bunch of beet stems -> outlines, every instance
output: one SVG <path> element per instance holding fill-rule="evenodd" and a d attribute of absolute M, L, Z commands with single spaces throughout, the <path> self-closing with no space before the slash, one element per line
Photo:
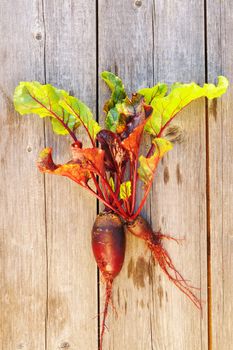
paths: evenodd
<path fill-rule="evenodd" d="M 138 181 L 137 166 L 138 168 L 138 154 L 136 159 L 130 162 L 130 179 L 132 186 L 132 195 L 122 203 L 119 198 L 120 184 L 123 183 L 126 167 L 122 170 L 121 174 L 116 173 L 115 178 L 116 187 L 114 192 L 109 182 L 106 172 L 101 173 L 92 161 L 92 166 L 95 171 L 91 175 L 96 191 L 87 184 L 82 185 L 106 206 L 104 211 L 98 215 L 93 226 L 92 233 L 92 246 L 95 259 L 105 282 L 106 288 L 105 303 L 103 313 L 100 338 L 99 341 L 99 349 L 102 350 L 103 346 L 103 339 L 108 308 L 112 295 L 113 282 L 115 278 L 119 273 L 123 265 L 125 253 L 125 233 L 128 232 L 145 241 L 152 254 L 168 278 L 194 303 L 197 308 L 201 309 L 201 302 L 192 291 L 192 289 L 197 289 L 188 284 L 181 274 L 176 269 L 168 253 L 161 243 L 161 239 L 171 239 L 177 241 L 176 239 L 171 237 L 154 231 L 150 225 L 140 214 L 148 196 L 153 182 L 154 176 L 147 187 L 143 197 L 136 209 L 136 193 Z M 70 130 L 69 132 L 74 142 L 72 145 L 73 154 L 75 159 L 75 151 L 82 148 L 82 144 Z M 96 147 L 97 142 L 93 140 L 87 129 L 84 125 L 91 141 L 92 147 Z M 152 144 L 147 154 L 147 159 L 153 153 L 155 146 Z M 157 137 L 159 138 L 172 119 L 170 119 L 161 130 Z M 157 163 L 160 161 L 158 157 Z"/>

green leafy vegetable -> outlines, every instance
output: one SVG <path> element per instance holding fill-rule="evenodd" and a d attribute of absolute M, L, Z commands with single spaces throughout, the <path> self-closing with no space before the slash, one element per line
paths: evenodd
<path fill-rule="evenodd" d="M 127 182 L 123 182 L 120 186 L 120 198 L 124 200 L 127 200 L 131 195 L 131 181 L 125 181 Z"/>
<path fill-rule="evenodd" d="M 144 182 L 147 188 L 147 186 L 149 186 L 152 180 L 159 161 L 164 155 L 167 152 L 173 148 L 173 145 L 168 140 L 161 138 L 156 138 L 152 141 L 156 147 L 154 153 L 151 157 L 146 158 L 148 157 L 140 156 L 139 159 L 139 164 L 138 173 L 140 180 Z"/>
<path fill-rule="evenodd" d="M 15 109 L 22 115 L 31 113 L 38 114 L 41 118 L 50 116 L 53 129 L 54 132 L 61 135 L 65 135 L 70 133 L 74 140 L 77 140 L 73 132 L 81 125 L 85 127 L 91 139 L 93 144 L 97 133 L 99 132 L 101 128 L 93 118 L 91 111 L 85 104 L 76 98 L 69 95 L 66 91 L 57 89 L 49 84 L 43 85 L 37 82 L 21 82 L 15 90 L 14 97 L 14 101 Z"/>
<path fill-rule="evenodd" d="M 173 149 L 173 144 L 169 141 L 163 138 L 156 138 L 152 140 L 152 142 L 156 147 L 154 153 L 155 154 L 160 158 L 161 158 L 169 151 Z"/>
<path fill-rule="evenodd" d="M 157 167 L 158 161 L 159 161 L 159 157 L 155 154 L 148 158 L 141 156 L 139 158 L 139 164 L 138 173 L 140 180 L 144 182 L 147 186 L 149 185 L 153 178 L 153 175 Z"/>
<path fill-rule="evenodd" d="M 132 98 L 127 97 L 121 80 L 111 72 L 103 72 L 102 77 L 112 91 L 110 99 L 105 103 L 104 110 L 106 114 L 106 129 L 101 130 L 88 107 L 78 99 L 69 95 L 66 91 L 58 89 L 48 84 L 44 86 L 37 82 L 21 82 L 15 91 L 14 100 L 16 110 L 21 114 L 36 113 L 42 118 L 50 117 L 54 132 L 64 135 L 69 133 L 73 140 L 71 147 L 72 156 L 71 160 L 64 164 L 55 164 L 52 157 L 52 148 L 45 148 L 40 154 L 37 165 L 41 172 L 53 174 L 67 177 L 82 186 L 103 203 L 105 207 L 103 215 L 98 215 L 92 230 L 92 247 L 96 260 L 104 279 L 106 287 L 106 295 L 99 346 L 102 350 L 105 325 L 108 309 L 108 305 L 111 301 L 113 281 L 121 269 L 124 259 L 125 246 L 124 229 L 144 240 L 167 277 L 201 310 L 201 303 L 197 296 L 192 292 L 191 287 L 176 269 L 169 255 L 162 245 L 162 238 L 172 238 L 158 232 L 154 232 L 149 223 L 140 216 L 143 207 L 149 194 L 157 167 L 160 160 L 173 146 L 171 142 L 160 135 L 169 135 L 168 126 L 173 117 L 193 100 L 204 96 L 211 99 L 222 95 L 228 87 L 228 80 L 220 75 L 217 86 L 210 84 L 205 84 L 201 87 L 194 83 L 186 84 L 174 83 L 167 95 L 167 84 L 159 83 L 151 88 L 140 89 L 138 93 L 132 94 Z M 74 132 L 82 124 L 91 139 L 92 147 L 84 148 L 82 141 L 78 140 Z M 154 137 L 150 138 L 151 144 L 146 156 L 139 156 L 144 129 Z M 139 202 L 137 197 L 138 191 L 138 180 L 142 181 L 144 193 Z"/>
<path fill-rule="evenodd" d="M 104 106 L 104 110 L 106 113 L 118 103 L 122 101 L 123 101 L 126 96 L 125 89 L 121 79 L 112 73 L 107 71 L 105 71 L 101 73 L 102 80 L 103 79 L 104 80 L 112 92 L 111 97 L 105 104 Z"/>
<path fill-rule="evenodd" d="M 93 142 L 95 139 L 97 134 L 101 129 L 101 128 L 97 122 L 93 119 L 93 115 L 90 109 L 82 102 L 78 99 L 72 96 L 67 95 L 62 99 L 61 99 L 59 103 L 61 107 L 62 107 L 69 113 L 75 116 L 78 121 L 85 127 Z"/>
<path fill-rule="evenodd" d="M 119 106 L 117 105 L 109 111 L 106 117 L 105 121 L 106 129 L 107 129 L 113 132 L 117 132 L 117 129 L 119 132 L 119 128 L 121 124 L 120 115 L 120 111 L 118 110 Z M 124 127 L 124 124 L 123 125 Z"/>
<path fill-rule="evenodd" d="M 172 85 L 170 93 L 166 96 L 155 96 L 151 102 L 151 106 L 153 107 L 153 112 L 152 116 L 148 121 L 145 126 L 145 130 L 149 133 L 154 136 L 160 135 L 165 127 L 176 115 L 180 111 L 192 101 L 201 97 L 207 97 L 208 99 L 212 99 L 220 96 L 225 93 L 227 88 L 229 84 L 227 79 L 223 76 L 219 76 L 217 87 L 213 84 L 206 84 L 202 87 L 193 82 L 189 84 L 176 83 Z M 146 99 L 148 97 L 148 93 L 144 91 Z M 143 90 L 139 91 L 143 94 Z"/>
<path fill-rule="evenodd" d="M 168 88 L 166 84 L 162 83 L 158 83 L 158 84 L 151 88 L 147 88 L 141 89 L 137 92 L 142 95 L 143 95 L 147 104 L 151 104 L 152 100 L 156 97 L 162 97 L 166 95 Z"/>
<path fill-rule="evenodd" d="M 144 101 L 144 97 L 139 94 L 133 94 L 131 100 L 127 97 L 122 103 L 118 103 L 115 107 L 110 110 L 106 118 L 106 127 L 113 132 L 115 132 L 120 135 L 122 139 L 128 137 L 131 132 L 147 118 L 153 111 L 151 107 L 146 105 Z"/>
<path fill-rule="evenodd" d="M 80 121 L 72 114 L 64 110 L 64 109 L 59 103 L 60 99 L 68 96 L 68 93 L 66 91 L 58 89 L 49 84 L 43 85 L 38 82 L 22 82 L 15 88 L 14 99 L 14 105 L 16 110 L 22 115 L 33 113 L 38 115 L 42 118 L 47 117 L 51 117 L 52 124 L 54 132 L 58 134 L 65 135 L 69 133 L 69 131 L 73 131 L 80 125 Z"/>
<path fill-rule="evenodd" d="M 217 85 L 205 83 L 202 87 L 193 82 L 189 84 L 176 83 L 172 85 L 169 91 L 166 84 L 160 83 L 150 88 L 141 89 L 130 98 L 126 94 L 124 86 L 120 78 L 110 72 L 104 71 L 101 76 L 111 90 L 111 98 L 105 103 L 104 110 L 106 114 L 106 129 L 101 130 L 99 125 L 94 119 L 91 111 L 81 100 L 69 95 L 66 91 L 57 89 L 49 84 L 43 85 L 37 82 L 21 82 L 15 90 L 14 99 L 15 108 L 22 115 L 31 113 L 38 114 L 41 118 L 50 117 L 54 133 L 65 135 L 69 133 L 73 140 L 71 148 L 73 157 L 68 163 L 61 165 L 55 164 L 52 159 L 52 150 L 48 148 L 42 152 L 38 161 L 38 166 L 41 171 L 69 177 L 86 188 L 105 204 L 110 210 L 115 211 L 125 219 L 129 218 L 133 220 L 138 216 L 146 200 L 159 161 L 173 146 L 171 142 L 162 137 L 170 122 L 184 107 L 197 98 L 204 97 L 211 99 L 221 96 L 226 90 L 228 86 L 228 81 L 224 76 L 219 76 Z M 83 142 L 77 139 L 75 132 L 81 125 L 86 129 L 92 143 L 92 148 L 83 148 Z M 139 155 L 144 130 L 152 135 L 150 148 L 146 156 Z M 144 183 L 145 195 L 136 209 L 137 198 L 137 184 L 139 178 Z M 90 187 L 87 183 L 91 178 L 93 187 Z M 95 147 L 98 141 L 99 148 Z"/>

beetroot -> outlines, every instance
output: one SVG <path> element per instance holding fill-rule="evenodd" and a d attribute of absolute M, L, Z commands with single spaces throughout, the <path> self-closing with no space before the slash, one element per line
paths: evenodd
<path fill-rule="evenodd" d="M 160 83 L 150 88 L 144 88 L 128 97 L 123 84 L 117 76 L 110 72 L 103 72 L 101 76 L 111 90 L 111 95 L 104 105 L 105 119 L 105 130 L 100 126 L 93 117 L 91 110 L 81 101 L 63 90 L 58 89 L 49 84 L 43 85 L 37 82 L 22 82 L 16 87 L 14 97 L 14 104 L 17 111 L 21 114 L 38 114 L 41 118 L 49 117 L 51 121 L 53 130 L 57 134 L 70 136 L 72 140 L 71 152 L 73 157 L 66 164 L 56 164 L 53 160 L 51 148 L 45 148 L 40 154 L 37 165 L 41 172 L 64 176 L 74 181 L 92 194 L 105 205 L 104 214 L 99 214 L 92 229 L 92 247 L 95 258 L 106 285 L 106 296 L 100 340 L 100 349 L 102 350 L 105 322 L 112 293 L 112 286 L 114 279 L 119 273 L 124 262 L 125 246 L 125 237 L 121 219 L 125 221 L 125 230 L 144 240 L 167 277 L 199 308 L 201 308 L 200 300 L 193 294 L 192 287 L 185 280 L 175 267 L 168 253 L 162 245 L 162 240 L 170 237 L 153 231 L 148 222 L 139 216 L 149 194 L 158 165 L 164 154 L 173 148 L 173 144 L 164 136 L 166 129 L 181 110 L 196 98 L 205 97 L 211 99 L 221 96 L 226 90 L 228 86 L 228 80 L 220 75 L 217 85 L 205 84 L 201 87 L 193 82 L 189 84 L 175 83 L 170 90 L 165 83 Z M 89 147 L 84 148 L 82 141 L 77 139 L 76 130 L 83 126 L 89 139 Z M 143 148 L 141 147 L 144 131 L 150 135 L 151 141 L 148 152 L 140 154 Z M 142 200 L 138 203 L 136 196 L 139 182 L 143 190 Z"/>
<path fill-rule="evenodd" d="M 102 350 L 103 338 L 105 327 L 105 322 L 107 315 L 109 302 L 111 298 L 112 290 L 112 285 L 113 281 L 120 271 L 123 265 L 125 253 L 125 237 L 123 225 L 121 219 L 116 214 L 112 213 L 100 213 L 97 217 L 94 223 L 92 231 L 92 247 L 96 262 L 100 270 L 106 285 L 106 290 L 105 303 L 103 315 L 102 326 L 100 338 L 100 349 Z"/>

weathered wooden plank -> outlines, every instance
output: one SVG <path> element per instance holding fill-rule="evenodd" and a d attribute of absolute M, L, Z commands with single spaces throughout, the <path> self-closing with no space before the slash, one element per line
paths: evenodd
<path fill-rule="evenodd" d="M 134 91 L 140 86 L 153 85 L 153 63 L 152 65 L 153 54 L 152 50 L 153 46 L 152 9 L 152 1 L 144 2 L 142 7 L 135 6 L 133 1 L 99 1 L 99 72 L 106 70 L 112 71 L 119 75 L 123 80 L 128 91 Z M 150 321 L 151 315 L 149 309 L 151 305 L 148 271 L 149 267 L 149 254 L 142 250 L 142 243 L 131 237 L 127 237 L 127 248 L 125 261 L 123 269 L 117 278 L 114 283 L 114 302 L 118 316 L 110 309 L 107 325 L 109 329 L 105 334 L 104 345 L 104 349 L 123 349 L 127 350 L 152 349 Z M 104 101 L 109 94 L 108 90 L 102 82 L 100 85 L 100 101 L 99 103 L 100 109 L 103 105 Z M 103 301 L 106 292 L 102 289 L 101 301 Z M 104 307 L 101 303 L 100 310 Z"/>
<path fill-rule="evenodd" d="M 44 80 L 43 47 L 44 49 L 42 10 L 41 1 L 33 0 L 24 0 L 20 2 L 2 0 L 0 4 L 0 119 L 1 128 L 0 149 L 1 166 L 0 173 L 0 261 L 1 291 L 0 322 L 1 326 L 0 341 L 0 348 L 5 350 L 20 349 L 45 349 L 46 282 L 46 263 L 44 191 L 44 181 L 35 166 L 38 149 L 43 148 L 44 140 L 43 123 L 36 117 L 22 117 L 15 113 L 12 101 L 13 91 L 20 80 Z"/>
<path fill-rule="evenodd" d="M 109 69 L 118 73 L 122 78 L 129 90 L 151 85 L 157 81 L 173 82 L 178 80 L 185 81 L 193 80 L 203 83 L 205 78 L 204 55 L 204 37 L 203 0 L 186 2 L 174 1 L 161 2 L 157 1 L 99 1 L 99 71 Z M 110 330 L 105 337 L 105 348 L 114 349 L 189 349 L 207 349 L 207 328 L 206 303 L 203 304 L 203 318 L 195 308 L 166 278 L 158 267 L 153 265 L 150 255 L 143 244 L 133 237 L 127 237 L 127 252 L 124 268 L 115 283 L 114 301 L 118 311 L 118 318 L 110 313 L 107 324 Z M 180 247 L 171 242 L 165 244 L 179 270 L 196 286 L 201 288 L 201 298 L 206 300 L 206 244 L 205 129 L 205 110 L 204 101 L 199 101 L 187 110 L 175 123 L 181 126 L 185 137 L 183 142 L 176 145 L 172 153 L 167 156 L 159 168 L 153 195 L 144 210 L 144 215 L 151 220 L 155 229 L 160 229 L 165 233 L 173 233 L 177 237 L 187 238 Z M 100 84 L 100 105 L 107 90 Z"/>
<path fill-rule="evenodd" d="M 174 123 L 181 126 L 184 138 L 183 142 L 175 144 L 174 150 L 166 157 L 158 175 L 151 202 L 151 213 L 156 213 L 150 218 L 156 229 L 160 229 L 165 233 L 171 233 L 180 238 L 184 237 L 185 241 L 179 246 L 169 242 L 166 246 L 178 269 L 195 286 L 200 288 L 200 296 L 203 301 L 203 317 L 190 301 L 175 288 L 170 282 L 163 278 L 161 285 L 168 302 L 163 297 L 161 316 L 154 324 L 160 329 L 161 339 L 157 344 L 158 349 L 189 349 L 191 344 L 192 349 L 207 349 L 207 287 L 206 282 L 207 278 L 206 263 L 206 201 L 205 112 L 205 103 L 204 99 L 189 106 Z M 201 0 L 188 2 L 168 1 L 166 5 L 155 1 L 155 49 L 154 64 L 157 80 L 170 82 L 179 81 L 188 82 L 194 80 L 200 84 L 204 83 L 205 77 L 204 50 L 204 2 Z M 156 341 L 156 331 L 153 339 Z"/>
<path fill-rule="evenodd" d="M 233 133 L 233 127 L 232 114 L 233 104 L 232 100 L 233 94 L 232 85 L 226 95 L 220 100 L 214 101 L 209 104 L 209 137 L 210 191 L 210 233 L 211 245 L 210 253 L 211 275 L 211 296 L 212 345 L 211 349 L 215 350 L 220 349 L 231 349 L 233 342 L 233 304 L 232 300 L 233 290 L 233 285 L 232 281 L 233 275 L 233 237 L 232 233 L 233 227 L 232 209 L 233 201 L 233 179 L 232 175 L 233 169 L 232 159 L 233 147 L 232 137 Z M 231 80 L 233 72 L 233 40 L 232 36 L 233 26 L 232 16 L 233 12 L 233 2 L 229 1 L 207 1 L 207 7 L 208 77 L 209 82 L 214 81 L 218 75 L 222 74 L 227 76 Z"/>
<path fill-rule="evenodd" d="M 48 244 L 48 312 L 47 335 L 47 349 L 67 348 L 72 349 L 97 349 L 97 274 L 96 265 L 92 256 L 90 236 L 91 229 L 96 213 L 96 201 L 75 184 L 63 178 L 47 176 L 46 181 L 46 197 Z M 96 17 L 94 1 L 57 1 L 45 0 L 44 5 L 44 12 L 46 32 L 46 49 L 45 53 L 47 82 L 70 91 L 82 99 L 95 110 L 96 92 L 96 34 L 95 21 Z M 72 141 L 65 137 L 57 137 L 48 131 L 49 125 L 46 131 L 46 144 L 53 146 L 56 158 L 60 162 L 70 160 L 69 145 Z M 87 142 L 86 137 L 82 131 L 79 136 Z"/>

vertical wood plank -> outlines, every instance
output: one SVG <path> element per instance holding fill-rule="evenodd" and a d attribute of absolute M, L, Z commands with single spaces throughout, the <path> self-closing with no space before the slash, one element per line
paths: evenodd
<path fill-rule="evenodd" d="M 1 295 L 0 300 L 0 348 L 5 350 L 20 349 L 45 349 L 46 282 L 46 262 L 44 192 L 44 181 L 35 166 L 38 149 L 42 148 L 44 143 L 43 123 L 36 117 L 22 117 L 15 113 L 12 100 L 14 89 L 21 80 L 37 80 L 44 81 L 44 63 L 43 59 L 44 43 L 44 31 L 41 1 L 33 0 L 24 0 L 20 2 L 2 0 L 0 4 L 0 121 L 1 128 L 0 147 L 1 166 L 0 171 L 0 282 Z"/>
<path fill-rule="evenodd" d="M 98 22 L 99 32 L 99 73 L 104 70 L 109 70 L 119 75 L 122 79 L 128 92 L 135 91 L 137 88 L 153 84 L 153 35 L 152 12 L 152 1 L 144 1 L 141 7 L 136 7 L 133 1 L 99 1 L 99 18 Z M 149 274 L 150 268 L 149 266 L 150 256 L 140 242 L 132 237 L 127 237 L 126 255 L 124 265 L 120 274 L 114 282 L 113 300 L 117 311 L 116 315 L 110 307 L 106 325 L 109 331 L 105 331 L 104 345 L 104 349 L 123 349 L 128 350 L 152 349 L 151 328 L 151 303 L 149 282 L 150 280 Z M 109 92 L 104 83 L 101 82 L 99 97 L 100 115 L 103 115 L 101 109 L 105 100 L 109 96 Z M 100 312 L 103 308 L 105 293 L 104 288 L 102 288 L 100 304 Z M 156 273 L 153 269 L 153 274 Z"/>
<path fill-rule="evenodd" d="M 212 345 L 211 349 L 215 350 L 220 349 L 226 350 L 231 348 L 233 343 L 233 304 L 232 300 L 233 290 L 233 285 L 232 281 L 233 273 L 233 220 L 232 216 L 233 194 L 233 166 L 232 162 L 233 144 L 232 140 L 233 130 L 232 112 L 233 106 L 233 90 L 231 85 L 226 95 L 220 100 L 214 101 L 209 104 L 209 142 L 210 186 L 210 234 L 211 290 L 211 306 L 212 310 L 211 317 L 212 325 L 211 329 L 212 337 Z M 232 1 L 207 1 L 207 26 L 208 78 L 210 82 L 214 81 L 218 75 L 222 74 L 227 76 L 232 84 L 233 67 L 232 63 L 233 57 L 233 40 L 232 36 L 233 26 L 232 16 L 233 10 L 233 5 Z"/>
<path fill-rule="evenodd" d="M 151 199 L 151 220 L 156 230 L 172 234 L 179 238 L 184 238 L 183 243 L 178 246 L 171 242 L 164 242 L 177 268 L 188 281 L 193 285 L 200 288 L 200 297 L 203 301 L 203 317 L 188 299 L 161 274 L 161 280 L 159 284 L 159 278 L 154 280 L 154 289 L 164 290 L 164 298 L 155 297 L 155 305 L 162 304 L 160 318 L 154 312 L 154 329 L 160 329 L 160 340 L 156 342 L 157 334 L 155 330 L 153 337 L 158 349 L 207 349 L 207 297 L 206 240 L 207 236 L 206 227 L 206 165 L 205 102 L 203 98 L 190 105 L 178 118 L 174 120 L 174 124 L 180 126 L 183 133 L 183 140 L 175 143 L 174 150 L 168 154 L 160 168 Z M 205 80 L 204 10 L 204 0 L 183 2 L 179 1 L 167 1 L 165 5 L 160 2 L 154 1 L 155 25 L 154 29 L 155 49 L 154 64 L 157 80 L 170 82 L 179 81 L 186 82 L 195 81 L 202 85 Z"/>
<path fill-rule="evenodd" d="M 205 77 L 204 38 L 204 4 L 202 0 L 185 2 L 178 1 L 103 1 L 99 0 L 99 72 L 106 69 L 114 71 L 123 79 L 128 91 L 151 85 L 158 81 L 173 82 L 194 80 L 203 84 Z M 206 303 L 203 304 L 203 319 L 199 312 L 166 278 L 158 267 L 154 265 L 150 255 L 143 243 L 132 237 L 127 237 L 127 253 L 123 270 L 115 282 L 114 301 L 118 311 L 118 317 L 111 312 L 107 324 L 110 332 L 105 334 L 105 349 L 167 349 L 207 349 L 207 328 Z M 152 195 L 142 213 L 152 222 L 154 229 L 161 229 L 163 233 L 168 233 L 180 238 L 186 237 L 181 247 L 171 243 L 164 243 L 175 263 L 184 276 L 196 286 L 201 288 L 201 298 L 206 301 L 206 220 L 205 125 L 205 104 L 203 99 L 187 109 L 174 123 L 183 129 L 184 140 L 181 144 L 176 143 L 175 148 L 160 165 Z M 102 106 L 107 90 L 101 82 L 100 87 L 100 106 Z"/>
<path fill-rule="evenodd" d="M 91 229 L 96 213 L 96 200 L 68 179 L 48 176 L 46 177 L 48 248 L 48 311 L 47 334 L 47 349 L 57 349 L 64 348 L 85 350 L 85 349 L 97 349 L 97 273 L 95 261 L 92 256 L 91 243 Z M 95 22 L 96 18 L 95 1 L 87 2 L 83 0 L 76 1 L 70 0 L 66 1 L 44 0 L 44 12 L 46 31 L 46 50 L 45 54 L 46 66 L 46 76 L 47 82 L 69 91 L 84 101 L 95 111 L 96 93 L 96 31 Z M 54 148 L 55 156 L 58 162 L 67 162 L 70 158 L 69 146 L 72 141 L 66 137 L 54 136 L 47 125 L 46 130 L 46 143 Z M 78 135 L 87 145 L 87 139 L 83 130 Z"/>

